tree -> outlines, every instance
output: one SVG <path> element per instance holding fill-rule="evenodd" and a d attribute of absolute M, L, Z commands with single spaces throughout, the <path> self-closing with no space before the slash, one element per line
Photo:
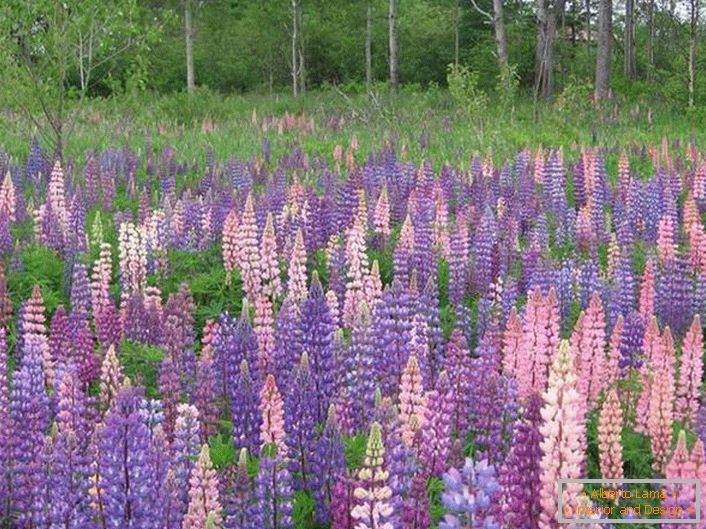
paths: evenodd
<path fill-rule="evenodd" d="M 389 80 L 391 92 L 396 96 L 399 92 L 398 59 L 397 24 L 397 0 L 389 0 L 388 22 L 389 26 Z"/>
<path fill-rule="evenodd" d="M 626 78 L 631 80 L 635 79 L 636 75 L 635 41 L 634 36 L 634 20 L 635 0 L 626 0 L 625 13 L 624 42 L 624 74 Z"/>
<path fill-rule="evenodd" d="M 563 12 L 565 0 L 537 0 L 537 41 L 535 59 L 535 74 L 534 95 L 535 99 L 540 98 L 549 99 L 553 92 L 553 50 L 556 31 L 557 16 Z"/>
<path fill-rule="evenodd" d="M 690 14 L 689 40 L 688 59 L 688 104 L 691 109 L 694 105 L 695 58 L 697 28 L 699 18 L 700 0 L 689 0 Z"/>
<path fill-rule="evenodd" d="M 138 61 L 142 48 L 150 42 L 159 30 L 157 26 L 141 26 L 139 0 L 34 0 L 30 2 L 22 0 L 5 0 L 0 5 L 0 52 L 3 63 L 0 68 L 7 93 L 37 129 L 44 139 L 51 144 L 57 157 L 62 158 L 65 145 L 73 130 L 84 99 L 100 80 L 108 76 L 116 68 L 117 60 L 129 50 L 133 61 Z"/>
<path fill-rule="evenodd" d="M 655 26 L 655 0 L 647 0 L 647 35 L 646 46 L 647 70 L 647 76 L 650 81 L 653 77 L 655 64 L 654 59 L 654 48 Z"/>
<path fill-rule="evenodd" d="M 596 66 L 595 77 L 595 97 L 598 101 L 608 96 L 609 92 L 609 74 L 611 54 L 612 28 L 612 0 L 600 0 L 599 6 L 598 21 Z"/>
<path fill-rule="evenodd" d="M 507 43 L 505 34 L 505 30 L 503 14 L 503 0 L 493 0 L 493 15 L 480 8 L 475 0 L 471 0 L 473 6 L 475 10 L 487 18 L 493 24 L 496 47 L 496 55 L 498 64 L 501 74 L 505 74 L 509 68 L 508 60 Z"/>
<path fill-rule="evenodd" d="M 186 62 L 187 78 L 187 92 L 193 92 L 195 88 L 194 66 L 193 55 L 193 32 L 192 9 L 192 5 L 191 0 L 184 0 L 184 25 Z"/>
<path fill-rule="evenodd" d="M 372 4 L 372 0 L 367 0 L 366 17 L 365 46 L 365 56 L 366 66 L 365 70 L 366 74 L 366 89 L 370 98 L 372 94 L 372 12 L 373 8 Z"/>

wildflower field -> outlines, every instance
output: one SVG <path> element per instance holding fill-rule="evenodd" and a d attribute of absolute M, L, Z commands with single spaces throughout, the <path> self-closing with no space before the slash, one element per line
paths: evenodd
<path fill-rule="evenodd" d="M 706 161 L 703 141 L 684 133 L 662 138 L 658 123 L 632 128 L 627 116 L 568 127 L 561 116 L 537 129 L 525 119 L 480 128 L 457 122 L 442 108 L 371 121 L 354 111 L 252 111 L 228 123 L 212 118 L 173 120 L 150 127 L 83 115 L 76 138 L 62 158 L 42 148 L 42 141 L 11 133 L 12 115 L 2 125 L 7 150 L 0 155 L 0 443 L 0 527 L 12 529 L 316 529 L 549 529 L 611 526 L 609 518 L 693 518 L 699 499 L 690 485 L 638 485 L 626 505 L 642 502 L 643 512 L 597 509 L 618 504 L 607 486 L 565 484 L 561 501 L 589 525 L 559 524 L 558 479 L 705 478 L 706 403 L 702 402 L 703 325 L 706 314 Z"/>

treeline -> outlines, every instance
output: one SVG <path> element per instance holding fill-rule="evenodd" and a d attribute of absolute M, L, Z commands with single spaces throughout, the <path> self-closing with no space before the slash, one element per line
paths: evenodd
<path fill-rule="evenodd" d="M 469 66 L 486 90 L 512 78 L 539 98 L 549 98 L 569 86 L 590 84 L 599 97 L 612 93 L 630 96 L 648 95 L 687 105 L 706 101 L 706 79 L 698 74 L 706 65 L 706 50 L 698 38 L 702 30 L 699 0 L 165 0 L 35 0 L 31 2 L 7 1 L 0 8 L 8 60 L 31 65 L 39 75 L 54 78 L 59 57 L 74 54 L 61 71 L 67 85 L 86 95 L 105 95 L 132 88 L 146 88 L 165 93 L 204 86 L 222 93 L 290 90 L 297 93 L 332 84 L 362 91 L 379 83 L 426 86 L 446 84 L 448 64 Z M 54 31 L 67 41 L 64 51 L 50 49 L 41 37 Z"/>

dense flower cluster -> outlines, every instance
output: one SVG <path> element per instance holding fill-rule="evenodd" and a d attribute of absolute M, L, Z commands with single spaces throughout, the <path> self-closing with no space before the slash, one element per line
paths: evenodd
<path fill-rule="evenodd" d="M 354 529 L 558 529 L 557 480 L 595 473 L 606 479 L 630 478 L 638 464 L 655 476 L 705 478 L 706 404 L 701 396 L 706 285 L 706 231 L 700 219 L 706 208 L 703 160 L 685 157 L 682 144 L 663 145 L 655 156 L 654 170 L 641 177 L 629 167 L 634 152 L 621 153 L 616 181 L 605 171 L 610 150 L 523 151 L 502 166 L 474 155 L 468 167 L 408 162 L 392 137 L 383 149 L 358 160 L 357 139 L 335 149 L 333 165 L 296 147 L 276 161 L 268 139 L 261 159 L 216 161 L 211 152 L 203 168 L 180 162 L 175 150 L 146 147 L 146 164 L 126 148 L 90 153 L 84 167 L 48 162 L 35 141 L 25 164 L 11 166 L 0 187 L 0 255 L 13 257 L 0 271 L 0 526 L 9 528 L 286 529 L 292 527 Z M 21 271 L 28 237 L 64 265 L 45 282 Z M 580 485 L 565 486 L 563 503 L 582 502 Z M 33 234 L 19 226 L 30 213 L 35 220 Z M 674 443 L 676 425 L 699 436 L 679 435 Z M 627 437 L 642 444 L 626 449 Z"/>

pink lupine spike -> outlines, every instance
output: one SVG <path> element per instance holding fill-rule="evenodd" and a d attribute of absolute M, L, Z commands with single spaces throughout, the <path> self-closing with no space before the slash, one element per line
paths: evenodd
<path fill-rule="evenodd" d="M 623 461 L 621 435 L 622 429 L 622 411 L 617 391 L 613 388 L 608 391 L 604 402 L 600 410 L 598 421 L 598 436 L 600 469 L 602 477 L 609 479 L 620 479 L 624 477 L 623 470 Z"/>
<path fill-rule="evenodd" d="M 620 349 L 620 345 L 622 340 L 624 321 L 622 314 L 618 316 L 610 336 L 607 356 L 606 371 L 606 384 L 611 384 L 620 377 L 620 370 L 619 363 L 621 354 Z"/>
<path fill-rule="evenodd" d="M 657 255 L 662 263 L 674 258 L 676 249 L 675 238 L 675 228 L 671 215 L 665 214 L 660 219 L 658 223 L 657 238 Z"/>
<path fill-rule="evenodd" d="M 254 210 L 252 193 L 250 193 L 246 200 L 236 240 L 237 255 L 243 289 L 249 300 L 253 303 L 259 292 L 260 288 L 261 266 L 259 246 L 258 228 Z"/>
<path fill-rule="evenodd" d="M 54 372 L 55 360 L 52 356 L 48 340 L 45 315 L 46 311 L 43 298 L 38 284 L 34 284 L 31 295 L 21 308 L 20 335 L 22 347 L 20 350 L 20 359 L 24 352 L 24 348 L 31 342 L 39 348 L 42 354 L 44 376 L 46 385 L 52 387 L 54 382 Z"/>
<path fill-rule="evenodd" d="M 448 258 L 450 247 L 448 208 L 439 180 L 435 180 L 433 193 L 434 197 L 434 219 L 432 227 L 433 237 L 433 247 L 436 255 Z"/>
<path fill-rule="evenodd" d="M 544 164 L 544 159 L 541 145 L 537 150 L 535 155 L 534 164 L 534 180 L 536 184 L 543 184 Z"/>
<path fill-rule="evenodd" d="M 214 350 L 214 341 L 219 325 L 214 319 L 207 319 L 204 324 L 201 343 L 202 343 L 201 354 L 201 358 L 212 358 Z"/>
<path fill-rule="evenodd" d="M 375 206 L 373 217 L 373 225 L 375 233 L 383 237 L 383 241 L 389 237 L 391 232 L 390 225 L 390 206 L 388 192 L 386 184 L 384 183 Z"/>
<path fill-rule="evenodd" d="M 341 316 L 339 308 L 339 302 L 336 294 L 334 290 L 328 289 L 325 294 L 327 305 L 331 314 L 331 318 L 338 328 L 341 324 Z"/>
<path fill-rule="evenodd" d="M 522 323 L 517 313 L 516 307 L 512 307 L 506 323 L 506 327 L 503 336 L 503 347 L 502 351 L 503 357 L 503 370 L 505 374 L 517 378 L 519 377 L 520 369 L 520 354 L 522 342 Z"/>
<path fill-rule="evenodd" d="M 402 372 L 400 385 L 399 398 L 399 409 L 400 433 L 403 441 L 407 446 L 411 446 L 414 442 L 417 434 L 422 426 L 426 401 L 421 372 L 415 354 L 411 353 L 405 367 Z"/>
<path fill-rule="evenodd" d="M 110 285 L 112 274 L 112 255 L 110 243 L 102 242 L 100 248 L 100 253 L 98 258 L 93 265 L 91 280 L 91 308 L 93 312 L 94 318 L 103 308 L 112 303 L 110 295 Z"/>
<path fill-rule="evenodd" d="M 232 273 L 237 268 L 239 260 L 237 242 L 238 237 L 239 221 L 235 210 L 231 209 L 226 217 L 223 225 L 222 240 L 222 256 L 224 268 L 226 272 L 226 284 L 229 285 L 232 280 Z"/>
<path fill-rule="evenodd" d="M 189 490 L 188 495 L 189 499 L 187 511 L 184 517 L 182 529 L 222 529 L 223 523 L 221 512 L 222 508 L 219 498 L 219 482 L 217 473 L 211 461 L 208 444 L 203 444 L 196 464 L 192 469 L 189 481 Z"/>
<path fill-rule="evenodd" d="M 277 253 L 277 243 L 272 212 L 268 212 L 266 221 L 261 240 L 260 249 L 260 256 L 262 268 L 262 285 L 263 294 L 273 299 L 279 297 L 282 292 L 278 254 Z"/>
<path fill-rule="evenodd" d="M 618 187 L 620 191 L 622 199 L 625 200 L 627 195 L 627 192 L 630 186 L 630 179 L 631 181 L 630 172 L 629 161 L 627 155 L 625 151 L 621 151 L 618 164 Z"/>
<path fill-rule="evenodd" d="M 692 228 L 701 229 L 701 221 L 696 202 L 692 194 L 688 193 L 684 201 L 683 208 L 683 216 L 682 214 L 684 230 L 688 233 Z"/>
<path fill-rule="evenodd" d="M 121 387 L 123 386 L 125 378 L 123 374 L 122 369 L 116 354 L 115 348 L 112 344 L 108 349 L 102 363 L 100 377 L 100 387 L 99 400 L 104 410 L 108 410 L 112 404 Z"/>
<path fill-rule="evenodd" d="M 400 280 L 404 284 L 408 283 L 411 270 L 411 262 L 414 250 L 414 244 L 415 232 L 409 212 L 402 225 L 399 238 L 393 254 L 393 266 L 395 278 Z"/>
<path fill-rule="evenodd" d="M 679 377 L 676 395 L 675 418 L 683 421 L 686 426 L 690 426 L 694 424 L 699 404 L 699 397 L 703 374 L 703 334 L 699 315 L 696 314 L 690 327 L 684 337 L 682 344 L 681 351 Z"/>
<path fill-rule="evenodd" d="M 287 295 L 296 305 L 300 305 L 303 300 L 307 297 L 306 274 L 306 264 L 307 256 L 301 227 L 296 232 L 294 243 L 291 252 L 288 269 Z"/>
<path fill-rule="evenodd" d="M 674 378 L 672 369 L 663 368 L 655 370 L 649 388 L 649 414 L 647 424 L 647 429 L 653 457 L 653 469 L 663 472 L 668 459 L 672 432 L 673 412 Z"/>
<path fill-rule="evenodd" d="M 523 317 L 521 350 L 523 355 L 527 360 L 528 364 L 521 372 L 521 376 L 518 380 L 518 395 L 524 400 L 534 393 L 543 392 L 546 388 L 549 365 L 554 357 L 559 343 L 559 316 L 558 303 L 555 292 L 552 288 L 546 297 L 542 296 L 540 289 L 536 288 L 529 294 Z"/>
<path fill-rule="evenodd" d="M 639 311 L 644 321 L 646 322 L 652 319 L 654 312 L 655 278 L 654 271 L 654 265 L 652 260 L 648 260 L 646 264 L 641 278 L 639 300 Z"/>
<path fill-rule="evenodd" d="M 258 365 L 262 372 L 269 372 L 271 368 L 275 349 L 274 316 L 272 302 L 270 298 L 264 295 L 259 295 L 255 301 L 254 332 L 256 336 L 258 344 Z"/>
<path fill-rule="evenodd" d="M 599 393 L 605 383 L 606 377 L 605 332 L 605 315 L 602 303 L 597 293 L 593 291 L 586 309 L 580 316 L 571 339 L 572 351 L 575 361 L 577 370 L 581 375 L 578 382 L 578 387 L 587 410 L 594 404 Z"/>
<path fill-rule="evenodd" d="M 353 225 L 349 230 L 346 239 L 346 261 L 347 269 L 345 294 L 343 308 L 343 316 L 344 326 L 351 328 L 358 313 L 358 307 L 360 303 L 366 301 L 365 290 L 365 281 L 368 274 L 368 259 L 366 251 L 367 249 L 365 238 L 365 225 L 358 217 Z"/>
<path fill-rule="evenodd" d="M 16 198 L 15 189 L 9 170 L 5 176 L 1 187 L 0 188 L 0 211 L 6 214 L 9 221 L 14 223 L 16 220 Z"/>
<path fill-rule="evenodd" d="M 618 244 L 617 237 L 615 233 L 611 233 L 608 248 L 608 259 L 607 274 L 612 277 L 614 277 L 616 272 L 621 255 L 621 250 Z"/>
<path fill-rule="evenodd" d="M 59 221 L 62 232 L 66 231 L 68 224 L 68 212 L 66 206 L 66 199 L 64 187 L 64 174 L 58 159 L 55 163 L 51 172 L 47 193 L 47 200 L 50 202 L 53 213 Z"/>
<path fill-rule="evenodd" d="M 375 259 L 372 264 L 369 272 L 365 278 L 365 300 L 369 307 L 373 307 L 380 298 L 382 294 L 383 287 L 380 275 L 379 264 L 377 259 Z"/>
<path fill-rule="evenodd" d="M 119 227 L 118 240 L 119 270 L 123 299 L 134 293 L 143 291 L 144 289 L 147 272 L 147 254 L 142 230 L 132 222 L 122 222 Z"/>
<path fill-rule="evenodd" d="M 286 435 L 284 425 L 284 402 L 281 394 L 277 386 L 274 374 L 268 374 L 260 394 L 260 411 L 262 418 L 260 433 L 260 439 L 262 446 L 270 444 L 274 444 L 279 455 L 286 457 L 288 452 L 288 448 L 286 444 Z"/>
<path fill-rule="evenodd" d="M 663 344 L 657 320 L 655 316 L 650 316 L 644 332 L 642 351 L 645 359 L 650 368 L 654 368 L 659 361 Z"/>
<path fill-rule="evenodd" d="M 550 371 L 547 390 L 543 392 L 544 405 L 541 411 L 542 423 L 539 428 L 543 438 L 541 443 L 542 455 L 540 466 L 540 496 L 541 512 L 539 516 L 539 529 L 557 529 L 557 478 L 579 478 L 583 472 L 584 458 L 585 420 L 582 414 L 577 389 L 577 376 L 570 356 L 569 345 L 566 340 L 562 340 L 559 346 Z M 563 489 L 563 504 L 568 505 L 576 504 L 582 485 L 571 483 Z"/>

